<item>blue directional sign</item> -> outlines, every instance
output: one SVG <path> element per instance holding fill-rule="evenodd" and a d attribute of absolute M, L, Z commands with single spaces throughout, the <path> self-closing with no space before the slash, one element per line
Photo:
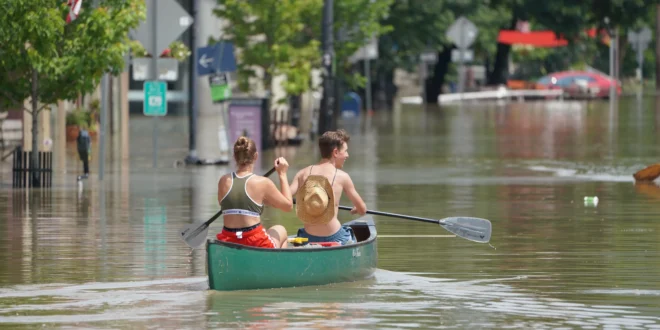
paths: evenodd
<path fill-rule="evenodd" d="M 234 48 L 233 43 L 227 42 L 221 42 L 204 47 L 197 48 L 197 70 L 199 76 L 207 75 L 218 72 L 232 72 L 236 71 L 236 60 L 234 54 Z"/>

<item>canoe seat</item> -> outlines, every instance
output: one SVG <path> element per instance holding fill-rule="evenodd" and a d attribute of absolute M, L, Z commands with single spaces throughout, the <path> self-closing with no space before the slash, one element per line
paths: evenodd
<path fill-rule="evenodd" d="M 351 225 L 351 227 L 357 240 L 357 242 L 361 242 L 366 240 L 370 237 L 371 233 L 368 225 Z"/>

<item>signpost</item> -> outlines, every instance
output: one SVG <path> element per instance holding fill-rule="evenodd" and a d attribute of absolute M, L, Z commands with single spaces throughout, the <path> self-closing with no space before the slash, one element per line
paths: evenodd
<path fill-rule="evenodd" d="M 643 84 L 642 66 L 643 68 L 643 56 L 644 52 L 647 48 L 652 38 L 652 31 L 647 27 L 645 27 L 637 32 L 633 31 L 628 31 L 628 40 L 632 45 L 633 49 L 637 52 L 638 72 L 639 79 Z"/>
<path fill-rule="evenodd" d="M 230 100 L 232 95 L 231 89 L 229 72 L 233 72 L 237 70 L 236 60 L 234 54 L 234 44 L 223 40 L 215 44 L 197 48 L 196 65 L 197 76 L 202 76 L 209 75 L 209 84 L 212 102 L 221 104 L 222 125 L 218 125 L 218 139 L 221 152 L 228 150 L 228 140 L 232 140 L 228 136 L 231 129 L 232 122 L 227 113 L 224 102 Z"/>
<path fill-rule="evenodd" d="M 196 60 L 198 75 L 201 76 L 208 75 L 220 72 L 233 72 L 237 70 L 236 60 L 234 54 L 234 47 L 232 43 L 223 41 L 223 42 L 218 43 L 204 47 L 197 47 L 197 56 Z"/>
<path fill-rule="evenodd" d="M 167 113 L 167 102 L 166 98 L 167 88 L 167 84 L 163 81 L 156 80 L 152 81 L 145 81 L 144 86 L 144 96 L 143 111 L 144 115 L 149 116 L 165 116 Z"/>
<path fill-rule="evenodd" d="M 209 76 L 209 81 L 211 89 L 211 97 L 213 102 L 217 103 L 225 101 L 231 98 L 231 89 L 229 83 L 229 78 L 227 73 L 217 73 Z"/>
<path fill-rule="evenodd" d="M 464 63 L 466 58 L 465 53 L 475 40 L 478 33 L 478 29 L 473 23 L 463 16 L 461 16 L 450 26 L 446 33 L 447 38 L 453 42 L 458 47 L 459 77 L 458 92 L 461 93 L 464 91 L 465 75 Z"/>
<path fill-rule="evenodd" d="M 167 88 L 165 82 L 159 80 L 157 65 L 159 55 L 189 27 L 193 22 L 192 17 L 174 0 L 149 0 L 147 3 L 147 16 L 145 21 L 138 27 L 134 33 L 134 38 L 140 42 L 151 56 L 151 67 L 149 71 L 149 78 L 153 81 L 145 81 L 143 86 L 145 99 L 143 100 L 144 104 L 144 114 L 153 116 L 153 167 L 157 168 L 157 148 L 158 116 L 166 115 L 167 111 L 167 103 L 166 96 Z"/>

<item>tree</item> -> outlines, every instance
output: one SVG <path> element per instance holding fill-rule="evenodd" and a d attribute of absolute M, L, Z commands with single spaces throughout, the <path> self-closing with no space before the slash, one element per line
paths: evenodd
<path fill-rule="evenodd" d="M 258 1 L 218 0 L 220 7 L 214 11 L 216 15 L 227 22 L 228 27 L 223 38 L 234 43 L 240 51 L 238 64 L 239 84 L 243 91 L 249 90 L 249 79 L 257 77 L 256 68 L 261 68 L 264 73 L 263 77 L 264 87 L 271 92 L 273 76 L 285 75 L 286 79 L 283 83 L 284 90 L 290 95 L 297 95 L 311 88 L 311 69 L 321 68 L 321 55 L 320 44 L 323 0 L 264 0 Z M 334 0 L 334 32 L 336 36 L 334 46 L 337 68 L 342 72 L 350 72 L 349 57 L 372 36 L 377 36 L 387 29 L 380 25 L 380 19 L 387 13 L 391 0 L 372 1 L 368 0 Z M 364 80 L 358 75 L 347 77 L 346 82 L 352 86 L 359 84 Z"/>
<path fill-rule="evenodd" d="M 65 2 L 58 0 L 13 0 L 3 2 L 0 7 L 5 17 L 0 22 L 0 100 L 0 106 L 22 109 L 32 115 L 32 142 L 31 167 L 36 167 L 37 151 L 38 115 L 41 110 L 59 100 L 73 99 L 81 93 L 93 92 L 105 72 L 117 74 L 124 68 L 124 55 L 128 50 L 128 31 L 138 25 L 141 19 L 145 19 L 145 8 L 142 0 L 102 0 L 98 6 L 92 7 L 92 1 L 85 1 L 78 17 L 68 25 L 65 19 L 69 10 Z M 31 98 L 31 106 L 26 108 L 23 103 L 27 98 Z M 39 186 L 37 174 L 33 171 L 33 181 Z"/>
<path fill-rule="evenodd" d="M 444 32 L 455 18 L 454 12 L 449 10 L 447 2 L 441 1 L 408 0 L 410 1 L 394 1 L 389 8 L 389 14 L 381 19 L 381 25 L 386 26 L 390 29 L 379 38 L 379 59 L 374 63 L 373 70 L 378 73 L 379 83 L 375 90 L 381 100 L 390 105 L 397 88 L 393 82 L 395 69 L 401 68 L 412 72 L 420 62 L 419 57 L 423 51 L 434 51 L 441 53 L 447 43 Z"/>
<path fill-rule="evenodd" d="M 476 63 L 482 62 L 487 70 L 487 84 L 505 84 L 508 77 L 508 64 L 512 45 L 497 43 L 498 32 L 503 29 L 515 29 L 517 21 L 529 21 L 535 29 L 554 31 L 557 35 L 569 40 L 570 44 L 566 49 L 547 51 L 546 67 L 556 67 L 548 61 L 559 59 L 565 64 L 566 54 L 570 54 L 575 61 L 589 61 L 588 54 L 597 54 L 597 46 L 579 46 L 589 42 L 584 32 L 590 28 L 604 28 L 604 18 L 608 17 L 613 27 L 617 27 L 622 35 L 625 30 L 645 19 L 650 8 L 650 4 L 641 0 L 596 0 L 580 1 L 562 0 L 541 2 L 529 0 L 470 0 L 449 2 L 439 1 L 408 0 L 395 2 L 390 9 L 391 15 L 383 22 L 393 26 L 393 30 L 380 39 L 381 58 L 378 64 L 381 72 L 388 72 L 398 66 L 412 71 L 414 64 L 419 63 L 418 57 L 423 45 L 438 52 L 438 60 L 426 82 L 427 94 L 427 102 L 435 102 L 447 75 L 450 71 L 451 51 L 455 46 L 443 36 L 445 32 L 454 19 L 462 15 L 473 21 L 480 30 L 473 47 Z"/>
<path fill-rule="evenodd" d="M 334 31 L 336 38 L 334 44 L 335 55 L 340 79 L 351 88 L 355 88 L 364 86 L 365 80 L 361 73 L 352 73 L 352 64 L 349 58 L 373 37 L 378 37 L 392 29 L 390 25 L 380 22 L 385 18 L 389 16 L 389 10 L 393 0 L 381 0 L 377 1 L 369 0 L 334 0 L 334 15 L 335 21 L 333 25 Z M 319 29 L 318 37 L 320 41 L 321 36 Z M 321 15 L 318 16 L 320 22 Z"/>
<path fill-rule="evenodd" d="M 554 31 L 557 35 L 566 39 L 572 44 L 585 42 L 585 30 L 592 28 L 605 28 L 618 29 L 623 38 L 621 44 L 625 44 L 625 31 L 643 19 L 650 8 L 650 2 L 642 0 L 594 0 L 582 1 L 562 0 L 541 2 L 530 0 L 492 0 L 491 7 L 509 10 L 512 14 L 509 29 L 513 29 L 518 20 L 528 20 L 540 27 Z M 507 60 L 511 45 L 498 44 L 498 49 L 493 69 L 489 74 L 489 83 L 494 84 L 505 83 L 507 78 Z M 608 19 L 609 23 L 604 19 Z"/>
<path fill-rule="evenodd" d="M 322 0 L 267 0 L 255 1 L 233 0 L 218 0 L 219 6 L 214 12 L 218 17 L 226 21 L 227 25 L 223 39 L 232 42 L 239 49 L 238 72 L 240 90 L 246 91 L 250 90 L 250 79 L 257 77 L 256 67 L 263 71 L 262 79 L 264 87 L 267 91 L 272 92 L 273 77 L 280 75 L 285 75 L 287 79 L 283 86 L 287 94 L 299 94 L 309 89 L 312 67 L 320 60 L 319 45 L 318 40 L 308 37 L 309 31 L 303 22 L 322 10 Z"/>

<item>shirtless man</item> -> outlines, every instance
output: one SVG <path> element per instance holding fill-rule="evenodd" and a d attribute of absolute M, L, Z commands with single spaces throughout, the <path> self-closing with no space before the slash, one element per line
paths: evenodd
<path fill-rule="evenodd" d="M 345 131 L 341 130 L 325 132 L 319 139 L 319 147 L 322 159 L 318 163 L 304 168 L 295 175 L 290 186 L 291 192 L 294 196 L 304 184 L 306 179 L 311 175 L 317 175 L 324 176 L 330 183 L 334 196 L 334 206 L 333 218 L 328 222 L 323 224 L 305 223 L 303 228 L 298 230 L 298 237 L 306 237 L 311 242 L 338 242 L 344 244 L 351 240 L 356 241 L 351 229 L 347 227 L 342 227 L 337 217 L 339 202 L 344 191 L 354 206 L 350 213 L 364 215 L 367 210 L 366 205 L 356 190 L 350 176 L 345 172 L 341 170 L 346 160 L 349 156 L 348 149 L 349 136 Z"/>

